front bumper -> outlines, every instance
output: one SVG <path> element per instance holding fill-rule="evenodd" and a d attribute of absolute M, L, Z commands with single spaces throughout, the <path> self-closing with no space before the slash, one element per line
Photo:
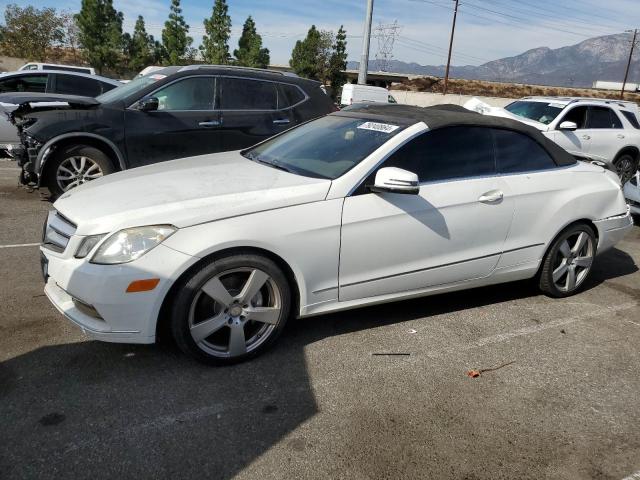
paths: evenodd
<path fill-rule="evenodd" d="M 45 258 L 46 272 L 45 294 L 59 311 L 91 337 L 102 341 L 124 343 L 151 343 L 155 341 L 156 324 L 162 303 L 170 287 L 183 271 L 198 259 L 176 251 L 161 244 L 133 262 L 119 265 L 96 265 L 88 262 L 88 258 L 78 260 L 72 256 L 83 237 L 73 236 L 64 252 L 58 253 L 41 246 L 41 251 Z M 159 278 L 160 282 L 153 290 L 145 292 L 127 293 L 126 289 L 133 280 Z"/>
<path fill-rule="evenodd" d="M 627 210 L 625 214 L 620 215 L 600 220 L 594 222 L 598 230 L 598 235 L 599 239 L 597 253 L 599 254 L 613 247 L 624 238 L 624 237 L 633 227 L 634 224 L 629 205 L 627 206 Z"/>

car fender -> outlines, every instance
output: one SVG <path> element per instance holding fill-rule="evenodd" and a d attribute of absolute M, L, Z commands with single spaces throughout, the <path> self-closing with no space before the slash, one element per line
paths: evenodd
<path fill-rule="evenodd" d="M 80 138 L 91 138 L 105 143 L 113 152 L 117 157 L 119 166 L 121 170 L 126 169 L 126 166 L 123 154 L 117 146 L 110 140 L 102 136 L 93 133 L 85 132 L 69 132 L 55 137 L 46 142 L 39 151 L 34 167 L 34 171 L 38 172 L 39 177 L 38 184 L 40 181 L 41 173 L 43 170 L 47 160 L 49 159 L 52 152 L 52 148 L 59 142 L 66 139 L 75 137 Z"/>
<path fill-rule="evenodd" d="M 182 228 L 166 240 L 163 244 L 170 248 L 195 257 L 206 258 L 228 249 L 253 248 L 266 251 L 280 258 L 289 266 L 295 277 L 300 297 L 300 308 L 313 304 L 338 300 L 338 276 L 341 217 L 344 198 L 332 200 L 325 200 L 249 214 Z"/>

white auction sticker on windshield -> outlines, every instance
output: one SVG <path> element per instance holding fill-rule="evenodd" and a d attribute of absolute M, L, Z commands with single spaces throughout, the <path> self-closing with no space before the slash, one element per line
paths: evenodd
<path fill-rule="evenodd" d="M 373 122 L 366 122 L 356 128 L 386 133 L 390 133 L 394 131 L 400 127 L 395 125 Z"/>

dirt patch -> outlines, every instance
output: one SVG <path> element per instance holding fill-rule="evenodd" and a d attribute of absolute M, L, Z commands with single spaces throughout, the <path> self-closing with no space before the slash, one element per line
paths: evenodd
<path fill-rule="evenodd" d="M 527 96 L 558 96 L 585 97 L 609 99 L 619 99 L 619 92 L 582 88 L 573 88 L 507 83 L 493 82 L 477 80 L 449 79 L 448 93 L 453 94 L 513 98 L 519 98 Z M 439 93 L 443 92 L 444 82 L 442 78 L 429 76 L 408 80 L 391 88 L 396 90 Z M 625 100 L 640 102 L 640 94 L 630 93 L 625 93 Z"/>

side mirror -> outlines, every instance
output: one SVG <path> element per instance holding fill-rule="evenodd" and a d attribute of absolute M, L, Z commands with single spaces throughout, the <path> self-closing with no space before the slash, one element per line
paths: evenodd
<path fill-rule="evenodd" d="M 567 130 L 572 131 L 577 130 L 578 126 L 575 122 L 567 121 L 563 121 L 559 126 L 559 130 Z"/>
<path fill-rule="evenodd" d="M 147 97 L 139 101 L 137 105 L 137 109 L 144 112 L 155 111 L 159 108 L 159 102 L 158 98 L 154 97 Z"/>
<path fill-rule="evenodd" d="M 394 167 L 386 167 L 380 169 L 376 174 L 374 186 L 369 187 L 371 191 L 379 193 L 384 192 L 404 194 L 411 194 L 415 195 L 419 193 L 419 180 L 417 174 L 406 170 Z"/>

